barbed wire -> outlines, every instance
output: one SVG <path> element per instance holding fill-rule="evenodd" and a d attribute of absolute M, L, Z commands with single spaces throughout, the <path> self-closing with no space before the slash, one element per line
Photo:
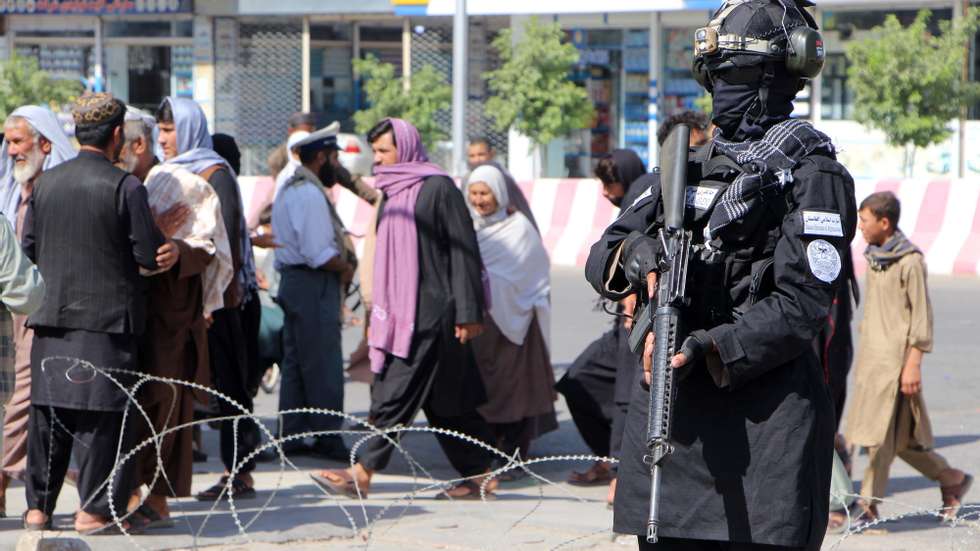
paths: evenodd
<path fill-rule="evenodd" d="M 109 475 L 93 493 L 93 498 L 104 487 L 110 497 L 121 470 L 145 448 L 153 446 L 156 465 L 149 488 L 162 479 L 172 495 L 177 495 L 163 465 L 162 443 L 169 434 L 214 422 L 231 422 L 233 427 L 233 463 L 221 493 L 208 509 L 196 532 L 189 519 L 185 520 L 195 550 L 211 518 L 226 513 L 218 509 L 224 498 L 240 538 L 246 543 L 255 544 L 247 531 L 272 505 L 283 484 L 287 469 L 303 472 L 284 452 L 283 445 L 293 441 L 331 435 L 356 437 L 348 458 L 350 467 L 357 463 L 357 451 L 372 438 L 381 438 L 390 443 L 407 463 L 412 479 L 412 490 L 392 499 L 371 516 L 368 510 L 365 495 L 354 477 L 354 500 L 330 492 L 316 484 L 316 488 L 336 504 L 350 526 L 352 543 L 364 549 L 370 549 L 377 526 L 385 519 L 392 521 L 387 531 L 393 530 L 420 494 L 437 490 L 448 498 L 447 503 L 459 506 L 448 492 L 453 485 L 466 481 L 479 481 L 479 499 L 484 504 L 490 504 L 488 488 L 505 473 L 520 470 L 536 483 L 538 495 L 533 507 L 499 533 L 501 541 L 532 517 L 545 503 L 544 489 L 549 486 L 573 500 L 586 504 L 594 501 L 578 495 L 565 484 L 551 480 L 530 467 L 548 463 L 575 462 L 599 462 L 612 465 L 618 463 L 615 458 L 585 454 L 563 454 L 523 459 L 516 453 L 510 454 L 469 435 L 440 427 L 399 425 L 387 428 L 376 427 L 367 420 L 341 411 L 323 408 L 298 408 L 274 412 L 278 418 L 287 415 L 325 415 L 345 420 L 354 428 L 304 432 L 281 437 L 274 435 L 258 416 L 224 393 L 198 383 L 115 368 L 103 368 L 81 359 L 63 356 L 52 356 L 41 361 L 41 369 L 44 373 L 49 361 L 67 361 L 72 363 L 69 370 L 91 370 L 94 375 L 84 380 L 68 380 L 77 384 L 85 384 L 103 375 L 126 396 L 115 463 Z M 407 433 L 433 434 L 458 439 L 498 457 L 503 464 L 489 472 L 467 477 L 437 479 L 401 443 L 401 436 Z M 157 431 L 149 415 L 136 398 L 140 388 L 149 383 L 161 383 L 172 390 L 172 398 L 167 417 L 167 425 L 176 408 L 179 387 L 203 392 L 230 405 L 241 413 L 194 420 Z M 270 493 L 248 522 L 244 522 L 237 507 L 232 484 L 245 467 L 268 448 L 276 451 L 279 461 L 278 477 Z M 892 499 L 875 499 L 882 503 L 904 507 L 908 511 L 857 525 L 852 524 L 851 510 L 845 506 L 847 527 L 829 549 L 835 551 L 850 537 L 886 524 L 923 516 L 943 519 L 946 508 L 924 509 Z M 963 504 L 959 510 L 959 516 L 945 525 L 950 529 L 966 527 L 963 539 L 950 530 L 950 549 L 967 551 L 966 535 L 980 541 L 980 505 Z M 254 422 L 268 440 L 238 460 L 238 430 L 242 422 Z M 151 435 L 124 450 L 125 438 L 131 407 L 147 426 Z M 145 549 L 123 524 L 134 512 L 118 512 L 112 497 L 108 500 L 112 521 L 135 548 Z M 614 536 L 610 528 L 573 536 L 552 547 L 553 551 L 570 547 L 602 535 Z M 833 492 L 831 496 L 841 504 L 863 496 Z M 55 413 L 55 408 L 50 406 L 51 422 L 71 434 Z M 365 526 L 360 527 L 349 507 L 353 503 L 359 510 Z M 388 518 L 389 511 L 403 503 L 402 513 L 393 519 Z M 137 379 L 129 387 L 115 374 Z M 47 479 L 50 485 L 51 458 L 49 453 Z M 179 510 L 183 498 L 173 498 Z M 139 506 L 147 499 L 141 496 Z"/>

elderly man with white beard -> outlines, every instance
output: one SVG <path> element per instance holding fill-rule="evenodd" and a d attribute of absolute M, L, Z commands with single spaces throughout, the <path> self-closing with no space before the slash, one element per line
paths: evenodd
<path fill-rule="evenodd" d="M 55 115 L 48 109 L 37 106 L 22 106 L 11 113 L 4 124 L 4 140 L 0 150 L 0 209 L 15 230 L 18 242 L 23 238 L 23 220 L 34 182 L 42 172 L 74 157 L 76 153 Z M 0 465 L 0 514 L 5 513 L 5 491 L 12 478 L 23 479 L 26 463 L 27 441 L 27 425 L 30 400 L 31 367 L 30 358 L 33 331 L 25 326 L 26 316 L 13 314 L 13 327 L 15 354 L 15 375 L 13 392 L 6 403 L 6 415 L 3 425 L 2 461 Z"/>
<path fill-rule="evenodd" d="M 125 117 L 124 128 L 125 143 L 118 159 L 117 166 L 137 177 L 140 181 L 145 183 L 150 170 L 160 162 L 155 153 L 153 130 L 156 124 L 154 117 L 137 108 L 128 105 Z"/>

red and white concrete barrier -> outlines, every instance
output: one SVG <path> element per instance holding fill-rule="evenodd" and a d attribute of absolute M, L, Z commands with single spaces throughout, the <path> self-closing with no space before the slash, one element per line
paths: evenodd
<path fill-rule="evenodd" d="M 980 275 L 980 179 L 962 180 L 939 179 L 930 181 L 916 180 L 857 180 L 855 193 L 858 203 L 872 192 L 890 190 L 896 193 L 902 202 L 901 229 L 925 252 L 930 272 L 935 274 Z M 568 266 L 583 266 L 591 246 L 618 214 L 618 210 L 602 197 L 600 183 L 592 179 L 542 179 L 519 184 L 531 205 L 553 265 Z M 346 190 L 338 187 L 333 192 L 338 212 L 349 230 L 357 236 L 365 235 L 371 216 L 371 207 Z M 258 218 L 261 209 L 271 201 L 273 183 L 270 178 L 243 178 L 241 182 L 250 223 Z M 859 232 L 852 245 L 856 269 L 860 275 L 866 268 L 863 252 L 866 245 Z M 357 238 L 358 250 L 362 246 Z"/>
<path fill-rule="evenodd" d="M 858 202 L 871 193 L 886 190 L 896 193 L 901 202 L 902 210 L 899 226 L 925 254 L 930 273 L 950 275 L 980 275 L 980 180 L 935 179 L 930 181 L 916 180 L 861 180 L 856 182 L 856 195 Z M 867 268 L 862 254 L 866 245 L 859 232 L 852 245 L 856 268 L 860 274 Z"/>

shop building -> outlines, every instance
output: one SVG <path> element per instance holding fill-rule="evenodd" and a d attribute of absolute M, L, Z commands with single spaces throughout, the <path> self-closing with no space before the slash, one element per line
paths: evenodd
<path fill-rule="evenodd" d="M 0 3 L 4 51 L 37 58 L 42 68 L 59 77 L 79 80 L 91 89 L 106 89 L 132 104 L 152 110 L 167 95 L 193 98 L 203 106 L 213 130 L 232 134 L 242 143 L 244 174 L 263 174 L 267 153 L 283 141 L 287 115 L 300 109 L 315 112 L 322 123 L 339 119 L 345 131 L 353 131 L 353 115 L 365 102 L 351 61 L 370 54 L 393 64 L 399 75 L 431 65 L 451 79 L 453 0 L 278 0 L 35 0 Z M 582 56 L 569 75 L 587 89 L 598 113 L 591 127 L 555 141 L 547 147 L 543 176 L 589 176 L 597 158 L 614 148 L 630 147 L 647 161 L 656 157 L 656 129 L 661 120 L 677 111 L 691 108 L 703 92 L 690 75 L 693 30 L 703 25 L 720 0 L 606 0 L 600 3 L 563 0 L 468 0 L 470 28 L 467 125 L 470 135 L 488 136 L 519 177 L 532 177 L 528 141 L 518 134 L 497 132 L 482 110 L 488 93 L 482 75 L 499 64 L 489 42 L 501 28 L 521 26 L 531 15 L 559 23 Z M 923 7 L 932 9 L 938 19 L 954 18 L 962 7 L 961 0 L 821 0 L 814 12 L 824 31 L 828 55 L 825 71 L 801 95 L 795 114 L 811 118 L 843 144 L 857 175 L 880 175 L 883 166 L 890 167 L 894 154 L 881 136 L 852 122 L 853 95 L 847 86 L 845 44 L 862 37 L 891 12 L 908 21 Z M 958 163 L 958 133 L 949 143 L 920 155 L 925 172 L 950 175 Z M 980 133 L 972 121 L 966 125 L 965 141 Z M 449 151 L 440 147 L 432 155 L 445 163 Z M 980 63 L 971 55 L 971 76 L 977 73 Z M 438 114 L 448 131 L 450 113 Z M 980 158 L 967 163 L 980 169 Z"/>

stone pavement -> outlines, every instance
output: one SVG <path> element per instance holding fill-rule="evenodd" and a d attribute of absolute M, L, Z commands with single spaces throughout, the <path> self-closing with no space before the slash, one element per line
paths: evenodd
<path fill-rule="evenodd" d="M 528 479 L 503 485 L 496 500 L 485 503 L 433 501 L 436 491 L 426 491 L 412 499 L 412 491 L 428 484 L 424 479 L 413 479 L 407 463 L 397 456 L 390 470 L 375 479 L 369 498 L 361 502 L 327 497 L 309 481 L 308 473 L 329 463 L 306 457 L 294 458 L 298 471 L 271 463 L 261 464 L 256 476 L 259 499 L 235 503 L 241 524 L 246 527 L 247 537 L 242 535 L 227 505 L 220 505 L 210 514 L 211 505 L 185 500 L 174 504 L 178 527 L 128 539 L 122 536 L 85 537 L 90 549 L 111 551 L 127 549 L 180 549 L 290 551 L 346 549 L 406 550 L 449 549 L 586 549 L 613 550 L 636 549 L 634 538 L 616 537 L 609 531 L 613 514 L 604 505 L 605 488 L 577 488 L 561 483 L 572 468 L 585 468 L 585 463 L 561 462 L 538 464 L 533 471 L 557 483 L 541 485 Z M 980 378 L 975 359 L 980 358 L 980 281 L 935 277 L 930 280 L 936 315 L 936 352 L 926 358 L 924 385 L 940 452 L 953 464 L 976 473 L 980 470 Z M 823 549 L 856 550 L 980 550 L 980 525 L 975 514 L 968 524 L 953 528 L 942 527 L 930 517 L 918 516 L 887 523 L 886 535 L 828 536 Z M 553 277 L 554 316 L 553 343 L 555 366 L 560 372 L 591 339 L 605 329 L 608 316 L 592 311 L 593 293 L 582 280 L 578 270 L 557 269 Z M 939 507 L 939 490 L 899 461 L 894 464 L 888 498 L 881 511 L 886 517 Z M 534 446 L 533 455 L 540 456 L 587 453 L 560 400 L 560 429 L 543 437 Z M 453 475 L 431 434 L 408 434 L 403 440 L 406 450 L 437 478 L 446 479 Z M 24 507 L 23 485 L 17 484 L 9 490 L 7 509 L 12 518 L 0 519 L 0 549 L 14 549 L 21 534 L 19 516 Z M 196 464 L 195 492 L 212 484 L 220 473 L 216 431 L 205 430 L 205 449 L 212 455 L 208 463 Z M 69 530 L 48 535 L 74 538 L 70 515 L 79 503 L 73 487 L 64 488 L 56 515 L 56 525 Z M 368 390 L 365 384 L 348 382 L 346 403 L 349 412 L 363 417 L 368 404 Z M 276 397 L 262 394 L 256 406 L 270 430 L 275 424 Z M 345 350 L 352 350 L 358 336 L 356 329 L 345 333 Z M 866 462 L 866 455 L 855 458 L 855 478 L 859 478 Z M 980 506 L 980 487 L 966 501 Z"/>

